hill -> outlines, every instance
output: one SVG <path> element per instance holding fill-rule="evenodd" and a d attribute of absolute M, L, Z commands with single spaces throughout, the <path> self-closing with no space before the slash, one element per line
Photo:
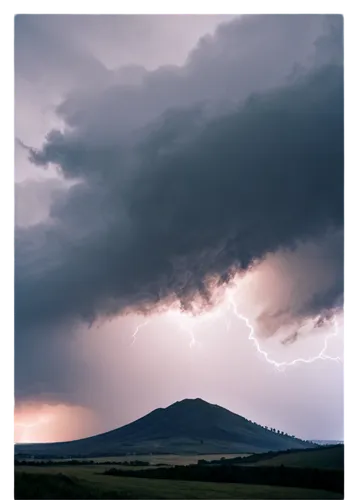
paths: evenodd
<path fill-rule="evenodd" d="M 297 467 L 327 469 L 344 469 L 344 445 L 336 445 L 336 446 L 307 450 L 293 451 L 289 453 L 282 453 L 272 458 L 258 461 L 256 465 L 265 466 L 279 466 L 283 465 L 286 467 Z"/>
<path fill-rule="evenodd" d="M 310 449 L 296 450 L 293 449 L 285 451 L 277 452 L 259 453 L 245 457 L 239 457 L 222 460 L 216 460 L 209 462 L 210 464 L 231 465 L 265 466 L 276 467 L 282 466 L 289 467 L 344 470 L 344 445 L 334 445 Z"/>
<path fill-rule="evenodd" d="M 165 453 L 174 453 L 178 454 L 191 453 L 201 454 L 208 453 L 254 453 L 272 450 L 301 449 L 316 446 L 311 443 L 306 442 L 287 435 L 274 432 L 250 421 L 217 405 L 210 404 L 200 399 L 188 399 L 175 403 L 164 409 L 160 408 L 129 424 L 114 430 L 88 438 L 61 443 L 25 444 L 15 446 L 15 453 L 29 454 L 36 456 L 40 455 L 57 456 L 96 456 L 132 454 Z"/>
<path fill-rule="evenodd" d="M 315 443 L 321 445 L 330 445 L 328 446 L 335 445 L 342 445 L 344 444 L 343 440 L 311 440 Z"/>

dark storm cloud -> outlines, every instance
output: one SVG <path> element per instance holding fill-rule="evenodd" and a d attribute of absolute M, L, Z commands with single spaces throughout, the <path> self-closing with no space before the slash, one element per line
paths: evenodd
<path fill-rule="evenodd" d="M 173 112 L 133 150 L 123 150 L 116 147 L 94 148 L 75 133 L 51 132 L 42 151 L 33 153 L 32 160 L 39 164 L 55 163 L 67 174 L 83 177 L 84 181 L 69 190 L 67 196 L 53 204 L 51 221 L 33 228 L 16 230 L 16 320 L 18 328 L 77 316 L 91 321 L 98 315 L 115 313 L 129 307 L 150 308 L 162 301 L 178 298 L 184 308 L 189 308 L 193 299 L 199 297 L 206 303 L 211 301 L 210 276 L 217 276 L 221 282 L 228 281 L 236 270 L 245 271 L 268 252 L 295 245 L 298 241 L 317 236 L 332 227 L 342 228 L 343 222 L 343 82 L 341 66 L 331 65 L 317 70 L 278 90 L 250 98 L 233 112 L 208 122 L 202 120 L 199 110 Z"/>
<path fill-rule="evenodd" d="M 86 167 L 96 173 L 93 182 L 73 187 L 65 200 L 53 206 L 54 225 L 44 225 L 18 234 L 18 274 L 23 282 L 18 290 L 22 322 L 78 315 L 91 320 L 98 313 L 114 313 L 129 305 L 140 305 L 142 291 L 146 302 L 154 303 L 162 296 L 177 295 L 185 305 L 199 291 L 205 296 L 210 293 L 204 280 L 212 274 L 225 274 L 233 267 L 246 269 L 254 260 L 282 247 L 294 245 L 297 239 L 313 237 L 331 225 L 342 224 L 344 201 L 344 122 L 341 118 L 344 95 L 344 82 L 339 68 L 325 67 L 293 86 L 262 97 L 251 98 L 236 112 L 207 124 L 197 131 L 193 130 L 191 112 L 178 112 L 164 122 L 161 128 L 150 136 L 134 158 L 134 171 L 126 171 L 126 155 L 114 149 L 105 156 L 76 140 L 57 133 L 49 136 L 49 141 L 42 152 L 32 155 L 37 163 L 54 162 L 73 172 Z M 175 259 L 184 259 L 185 272 L 175 273 Z M 179 146 L 174 145 L 182 136 L 185 140 Z M 33 261 L 21 256 L 24 251 Z M 157 147 L 149 149 L 152 140 Z"/>

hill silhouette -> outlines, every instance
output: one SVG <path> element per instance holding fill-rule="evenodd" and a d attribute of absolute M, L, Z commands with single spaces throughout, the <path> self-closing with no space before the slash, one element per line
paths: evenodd
<path fill-rule="evenodd" d="M 160 408 L 131 423 L 117 429 L 91 437 L 69 442 L 15 445 L 15 452 L 24 454 L 58 456 L 102 456 L 130 454 L 189 453 L 251 453 L 292 449 L 300 449 L 316 446 L 312 444 L 293 437 L 275 432 L 252 422 L 226 409 L 199 399 L 187 399 L 175 403 L 166 408 Z"/>

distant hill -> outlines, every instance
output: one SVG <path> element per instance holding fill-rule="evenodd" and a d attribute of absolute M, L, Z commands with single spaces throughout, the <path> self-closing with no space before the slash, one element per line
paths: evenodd
<path fill-rule="evenodd" d="M 287 467 L 298 467 L 324 469 L 344 469 L 344 445 L 336 445 L 317 449 L 293 451 L 289 453 L 281 453 L 275 457 L 259 461 L 254 465 L 263 466 L 278 466 L 283 465 Z"/>
<path fill-rule="evenodd" d="M 315 443 L 321 445 L 329 445 L 329 446 L 333 445 L 344 444 L 344 442 L 339 440 L 311 440 Z"/>
<path fill-rule="evenodd" d="M 15 445 L 15 453 L 20 454 L 59 456 L 102 456 L 131 454 L 168 453 L 183 454 L 194 453 L 198 454 L 215 453 L 254 453 L 272 450 L 300 449 L 318 446 L 289 436 L 271 431 L 217 405 L 210 404 L 200 399 L 185 399 L 164 409 L 160 408 L 129 424 L 114 430 L 88 438 L 68 442 L 56 443 L 29 444 Z"/>
<path fill-rule="evenodd" d="M 338 445 L 327 446 L 310 449 L 296 450 L 295 449 L 275 452 L 260 453 L 244 457 L 238 457 L 221 460 L 216 460 L 209 462 L 211 464 L 249 466 L 265 466 L 276 467 L 280 466 L 319 469 L 327 469 L 344 470 L 344 445 Z"/>

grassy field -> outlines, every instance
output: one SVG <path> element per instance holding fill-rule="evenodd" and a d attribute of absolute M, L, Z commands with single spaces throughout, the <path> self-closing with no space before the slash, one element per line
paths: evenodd
<path fill-rule="evenodd" d="M 282 454 L 275 457 L 264 460 L 260 460 L 251 464 L 246 464 L 249 466 L 278 466 L 283 465 L 287 467 L 301 467 L 308 468 L 331 469 L 344 469 L 344 448 L 342 444 L 331 448 L 325 448 L 306 451 L 297 451 L 287 454 Z"/>
<path fill-rule="evenodd" d="M 144 499 L 232 499 L 334 499 L 343 498 L 342 495 L 325 491 L 255 485 L 249 485 L 184 481 L 121 477 L 106 476 L 95 474 L 104 470 L 109 466 L 93 465 L 95 466 L 58 466 L 42 468 L 29 466 L 17 466 L 15 472 L 15 498 L 121 498 Z"/>

